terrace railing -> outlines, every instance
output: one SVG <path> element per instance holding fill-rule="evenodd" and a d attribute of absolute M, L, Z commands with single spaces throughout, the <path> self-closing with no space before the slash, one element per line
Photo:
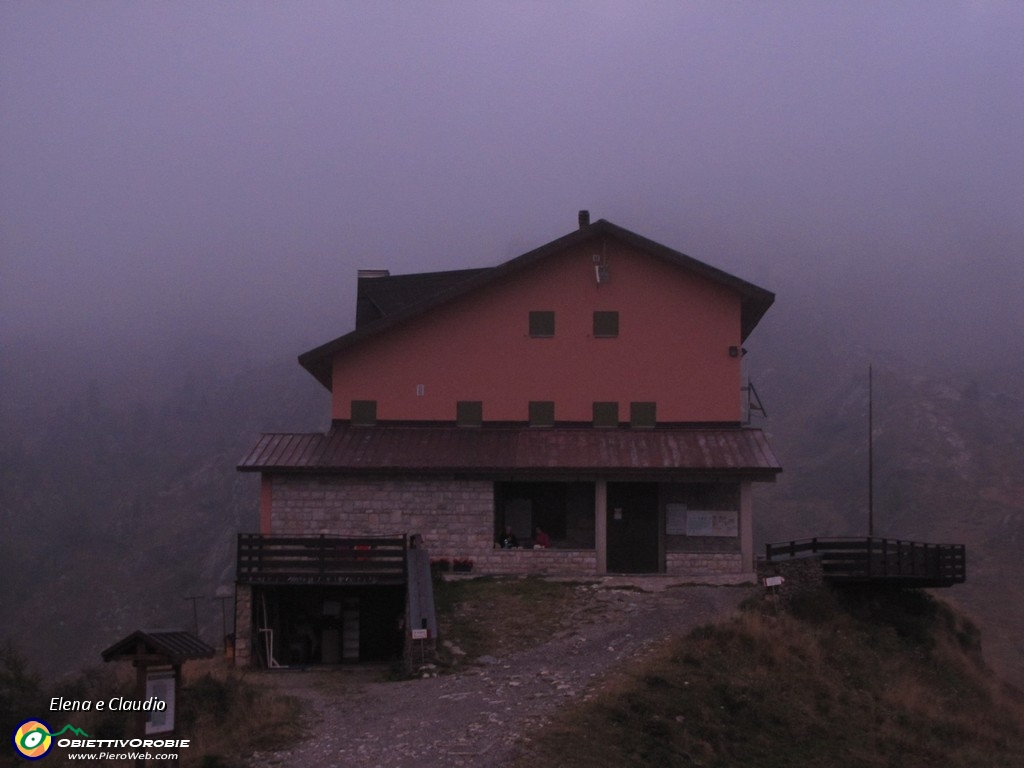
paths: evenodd
<path fill-rule="evenodd" d="M 353 584 L 405 584 L 407 579 L 406 570 L 408 539 L 405 535 L 381 537 L 299 536 L 267 536 L 259 534 L 238 534 L 236 580 L 243 584 L 282 585 Z"/>
<path fill-rule="evenodd" d="M 820 556 L 824 577 L 831 582 L 872 582 L 921 587 L 947 587 L 966 580 L 966 546 L 959 544 L 936 544 L 875 537 L 858 538 L 813 538 L 766 545 L 766 558 L 769 562 L 809 556 Z"/>

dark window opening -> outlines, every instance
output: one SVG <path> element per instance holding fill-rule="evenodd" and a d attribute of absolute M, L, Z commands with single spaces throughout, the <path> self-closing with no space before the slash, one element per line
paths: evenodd
<path fill-rule="evenodd" d="M 351 424 L 359 426 L 372 426 L 376 424 L 377 416 L 377 401 L 373 400 L 353 400 L 351 403 Z"/>
<path fill-rule="evenodd" d="M 555 315 L 554 311 L 529 311 L 529 332 L 530 336 L 536 338 L 553 337 L 555 334 Z"/>
<path fill-rule="evenodd" d="M 617 427 L 619 422 L 618 415 L 618 402 L 593 402 L 593 423 L 595 427 Z"/>
<path fill-rule="evenodd" d="M 595 492 L 593 483 L 567 482 L 497 482 L 495 486 L 495 520 L 494 533 L 496 542 L 504 534 L 506 527 L 510 527 L 520 547 L 533 548 L 538 527 L 550 538 L 551 548 L 591 549 L 595 546 L 594 519 Z"/>
<path fill-rule="evenodd" d="M 468 427 L 482 426 L 482 401 L 458 401 L 456 419 L 458 425 Z"/>
<path fill-rule="evenodd" d="M 595 311 L 593 314 L 593 336 L 599 338 L 613 338 L 619 336 L 619 315 L 618 311 Z"/>
<path fill-rule="evenodd" d="M 630 406 L 630 422 L 632 427 L 654 427 L 656 424 L 656 404 L 653 402 L 632 402 Z"/>
<path fill-rule="evenodd" d="M 554 412 L 554 401 L 531 401 L 529 404 L 529 422 L 530 426 L 541 427 L 549 427 L 554 426 L 555 419 Z"/>

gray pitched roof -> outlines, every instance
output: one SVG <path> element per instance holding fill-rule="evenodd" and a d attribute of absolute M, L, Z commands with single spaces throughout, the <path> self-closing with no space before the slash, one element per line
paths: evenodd
<path fill-rule="evenodd" d="M 671 477 L 703 475 L 746 477 L 770 481 L 782 469 L 761 430 L 735 427 L 710 428 L 672 427 L 651 429 L 572 427 L 553 429 L 511 426 L 472 428 L 438 425 L 355 427 L 338 422 L 328 433 L 264 434 L 237 468 L 243 471 L 312 472 L 323 473 L 458 473 L 485 476 L 506 473 L 550 474 L 585 473 Z"/>
<path fill-rule="evenodd" d="M 396 313 L 422 300 L 450 290 L 461 282 L 493 268 L 482 268 L 401 275 L 393 276 L 389 275 L 368 277 L 360 276 L 357 289 L 357 305 L 356 328 L 363 325 Z"/>

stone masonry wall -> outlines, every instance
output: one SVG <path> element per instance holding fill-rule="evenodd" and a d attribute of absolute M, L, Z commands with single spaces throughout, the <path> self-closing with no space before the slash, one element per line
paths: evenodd
<path fill-rule="evenodd" d="M 474 570 L 489 574 L 523 574 L 592 576 L 597 572 L 596 550 L 530 549 L 521 549 L 505 550 L 493 548 L 483 553 L 475 560 Z"/>
<path fill-rule="evenodd" d="M 494 547 L 494 485 L 490 480 L 464 480 L 428 478 L 369 478 L 280 476 L 272 479 L 272 535 L 376 535 L 421 534 L 431 558 L 473 559 L 473 573 L 500 574 L 544 573 L 592 575 L 596 572 L 597 560 L 594 549 L 499 550 Z"/>
<path fill-rule="evenodd" d="M 272 482 L 271 535 L 378 535 L 421 534 L 431 558 L 473 559 L 475 573 L 498 574 L 537 574 L 595 575 L 598 555 L 594 549 L 499 550 L 494 547 L 494 486 L 492 481 L 425 477 L 404 478 L 275 476 Z M 675 575 L 735 574 L 746 571 L 741 553 L 735 552 L 666 552 L 666 574 Z"/>
<path fill-rule="evenodd" d="M 432 557 L 471 557 L 493 545 L 493 484 L 487 481 L 422 478 L 371 478 L 275 476 L 272 483 L 271 535 L 378 535 L 421 534 Z"/>
<path fill-rule="evenodd" d="M 667 552 L 666 557 L 666 573 L 670 575 L 685 576 L 691 575 L 695 576 L 723 574 L 736 574 L 751 570 L 744 567 L 742 553 L 731 553 Z"/>

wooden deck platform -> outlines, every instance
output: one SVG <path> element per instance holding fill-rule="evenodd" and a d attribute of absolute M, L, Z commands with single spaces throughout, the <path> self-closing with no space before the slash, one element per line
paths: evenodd
<path fill-rule="evenodd" d="M 959 544 L 936 544 L 875 537 L 855 538 L 815 538 L 770 544 L 766 545 L 766 558 L 769 563 L 801 557 L 820 557 L 825 579 L 832 583 L 874 583 L 910 587 L 948 587 L 966 581 L 966 546 Z"/>

